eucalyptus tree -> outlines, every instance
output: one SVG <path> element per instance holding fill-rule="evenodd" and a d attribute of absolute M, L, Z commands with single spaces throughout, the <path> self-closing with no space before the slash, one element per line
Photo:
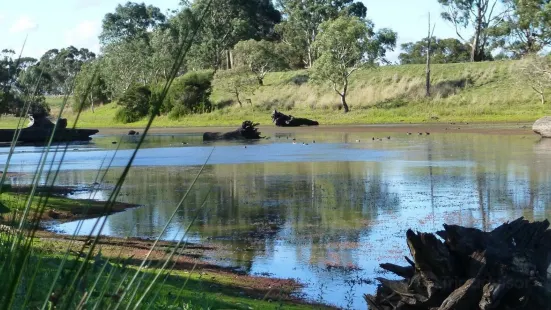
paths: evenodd
<path fill-rule="evenodd" d="M 192 60 L 192 66 L 196 69 L 211 69 L 232 68 L 232 58 L 231 51 L 238 42 L 243 40 L 254 39 L 258 40 L 274 38 L 274 26 L 281 21 L 281 14 L 275 8 L 270 0 L 214 0 L 213 6 L 217 9 L 210 10 L 204 21 L 204 23 L 197 40 L 194 45 L 191 56 Z M 198 0 L 193 3 L 192 8 L 195 11 L 202 11 L 207 4 L 209 0 Z"/>
<path fill-rule="evenodd" d="M 551 44 L 551 0 L 503 0 L 510 9 L 502 20 L 489 30 L 489 35 L 491 36 L 493 48 L 501 48 L 510 54 L 514 58 L 519 58 L 526 55 L 540 52 L 542 49 Z"/>
<path fill-rule="evenodd" d="M 453 63 L 468 62 L 470 59 L 470 45 L 466 44 L 455 38 L 447 38 L 443 39 L 432 37 L 430 50 L 431 58 L 431 62 L 436 64 L 447 63 Z M 410 42 L 401 44 L 402 53 L 398 57 L 401 64 L 422 64 L 426 62 L 428 41 L 426 38 L 416 42 Z"/>
<path fill-rule="evenodd" d="M 337 1 L 327 0 L 280 0 L 278 2 L 285 19 L 282 23 L 277 26 L 277 30 L 284 42 L 301 52 L 305 67 L 311 67 L 318 55 L 314 47 L 314 43 L 319 32 L 319 28 L 322 23 L 336 18 L 340 16 L 355 16 L 359 18 L 365 18 L 367 10 L 365 6 L 362 2 L 353 0 L 341 0 Z"/>
<path fill-rule="evenodd" d="M 374 25 L 356 17 L 343 16 L 333 20 L 325 22 L 320 26 L 320 33 L 314 47 L 319 50 L 320 56 L 315 62 L 313 66 L 313 79 L 319 82 L 328 82 L 336 93 L 340 96 L 343 109 L 345 113 L 349 111 L 349 107 L 346 100 L 349 89 L 349 78 L 356 71 L 368 65 L 375 65 L 377 60 L 384 60 L 387 51 L 394 49 L 396 42 L 396 33 L 389 29 L 382 29 L 375 33 L 372 27 Z"/>
<path fill-rule="evenodd" d="M 259 41 L 251 39 L 246 41 L 240 41 L 235 47 L 236 61 L 239 65 L 243 65 L 250 69 L 251 72 L 254 73 L 260 86 L 264 85 L 263 82 L 265 75 L 269 72 L 286 68 L 285 58 L 283 57 L 279 48 L 278 43 L 264 40 Z"/>
<path fill-rule="evenodd" d="M 447 21 L 453 24 L 457 34 L 460 39 L 471 44 L 470 62 L 486 60 L 488 55 L 487 51 L 489 40 L 489 30 L 502 21 L 510 10 L 510 8 L 501 4 L 501 0 L 437 0 L 447 12 L 442 12 L 442 18 Z M 462 35 L 460 31 L 469 28 L 473 34 L 472 38 L 467 38 Z"/>

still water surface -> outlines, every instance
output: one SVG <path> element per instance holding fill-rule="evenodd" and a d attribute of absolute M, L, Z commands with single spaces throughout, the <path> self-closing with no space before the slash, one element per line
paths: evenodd
<path fill-rule="evenodd" d="M 109 216 L 103 234 L 115 236 L 158 237 L 204 162 L 210 157 L 194 188 L 161 238 L 178 241 L 193 217 L 198 216 L 186 237 L 189 242 L 218 245 L 227 250 L 214 252 L 208 259 L 227 266 L 235 266 L 249 273 L 296 279 L 307 284 L 301 293 L 311 300 L 327 302 L 345 308 L 366 309 L 363 293 L 373 293 L 376 288 L 375 277 L 382 276 L 378 263 L 388 262 L 404 264 L 403 256 L 409 255 L 404 238 L 407 229 L 431 232 L 441 229 L 443 223 L 458 224 L 490 230 L 504 221 L 522 217 L 539 220 L 548 218 L 551 207 L 551 139 L 541 141 L 537 136 L 446 133 L 419 136 L 402 133 L 350 133 L 328 132 L 286 134 L 282 132 L 258 143 L 227 143 L 203 144 L 200 136 L 188 134 L 150 136 L 138 154 L 118 200 L 144 206 Z M 114 144 L 121 137 L 99 136 L 89 143 L 70 145 L 61 167 L 57 185 L 89 185 L 97 180 L 98 172 L 105 175 L 95 199 L 106 199 L 129 157 L 138 137 L 123 137 L 120 143 Z M 42 148 L 19 147 L 9 169 L 13 172 L 33 172 Z M 65 223 L 50 228 L 72 234 L 78 223 Z M 95 220 L 86 220 L 79 234 L 89 234 Z M 27 176 L 10 179 L 13 184 L 30 182 Z M 0 162 L 5 162 L 7 149 L 0 149 Z M 88 192 L 74 197 L 90 198 Z M 206 197 L 205 208 L 200 207 Z"/>

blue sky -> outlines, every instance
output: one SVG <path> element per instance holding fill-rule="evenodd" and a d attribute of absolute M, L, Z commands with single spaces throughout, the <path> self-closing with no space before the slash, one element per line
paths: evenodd
<path fill-rule="evenodd" d="M 19 52 L 27 34 L 28 38 L 23 55 L 38 57 L 51 48 L 59 48 L 71 45 L 88 48 L 95 52 L 99 52 L 99 43 L 97 38 L 101 30 L 101 22 L 105 14 L 114 10 L 118 3 L 123 3 L 127 0 L 2 0 L 0 4 L 0 49 L 9 48 Z M 426 36 L 428 11 L 433 19 L 436 24 L 435 35 L 439 37 L 456 37 L 454 27 L 440 19 L 441 7 L 436 0 L 371 0 L 363 1 L 368 9 L 368 17 L 374 21 L 376 28 L 388 27 L 398 32 L 398 43 L 416 41 Z M 159 7 L 163 12 L 178 7 L 179 0 L 133 0 L 137 2 L 143 2 Z M 400 51 L 396 50 L 388 56 L 395 62 Z"/>

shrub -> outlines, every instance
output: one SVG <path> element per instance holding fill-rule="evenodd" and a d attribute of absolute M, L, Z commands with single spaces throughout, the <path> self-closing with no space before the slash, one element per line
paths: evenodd
<path fill-rule="evenodd" d="M 151 96 L 152 92 L 148 86 L 131 86 L 123 95 L 118 101 L 118 105 L 123 106 L 116 112 L 115 119 L 116 121 L 124 123 L 128 123 L 135 122 L 146 116 L 149 113 Z"/>
<path fill-rule="evenodd" d="M 210 100 L 210 96 L 212 92 L 212 87 L 213 71 L 210 70 L 206 71 L 197 71 L 189 72 L 182 76 L 175 79 L 173 82 L 163 105 L 163 110 L 165 113 L 170 110 L 169 117 L 175 119 L 176 119 L 184 115 L 194 113 L 201 113 L 210 112 L 212 109 L 212 104 Z"/>

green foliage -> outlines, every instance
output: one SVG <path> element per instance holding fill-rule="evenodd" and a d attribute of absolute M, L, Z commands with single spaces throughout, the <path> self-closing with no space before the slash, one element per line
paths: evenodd
<path fill-rule="evenodd" d="M 116 112 L 115 119 L 119 122 L 126 123 L 130 123 L 135 122 L 141 119 L 147 115 L 150 110 L 150 106 L 151 98 L 152 93 L 149 87 L 145 86 L 131 86 L 118 101 L 117 104 L 122 107 Z"/>
<path fill-rule="evenodd" d="M 431 49 L 430 51 L 432 63 L 456 63 L 469 61 L 470 57 L 470 46 L 462 43 L 458 40 L 453 38 L 441 39 L 434 37 L 431 40 Z M 420 41 L 405 43 L 401 45 L 403 51 L 399 56 L 400 64 L 419 64 L 426 63 L 427 43 L 427 38 Z"/>
<path fill-rule="evenodd" d="M 280 5 L 284 14 L 287 16 L 287 19 L 279 25 L 276 30 L 286 43 L 294 47 L 294 54 L 299 54 L 301 59 L 307 67 L 311 67 L 318 55 L 313 45 L 316 40 L 320 25 L 324 22 L 334 19 L 340 16 L 355 16 L 361 18 L 365 18 L 367 10 L 362 2 L 351 0 L 338 1 L 322 0 L 311 0 L 307 1 L 297 0 L 281 0 Z"/>
<path fill-rule="evenodd" d="M 509 13 L 493 27 L 488 30 L 492 40 L 492 48 L 502 48 L 513 58 L 517 59 L 525 55 L 540 52 L 543 48 L 551 43 L 551 3 L 547 0 L 504 0 L 504 4 L 510 9 Z"/>
<path fill-rule="evenodd" d="M 76 78 L 73 96 L 73 106 L 72 104 L 73 111 L 77 111 L 82 107 L 84 109 L 92 107 L 92 110 L 95 105 L 107 103 L 110 99 L 110 93 L 108 92 L 106 83 L 103 76 L 104 72 L 98 68 L 102 65 L 98 60 L 93 62 L 90 62 L 83 65 L 81 70 Z"/>
<path fill-rule="evenodd" d="M 189 72 L 182 76 L 175 79 L 165 100 L 164 111 L 169 111 L 169 117 L 173 119 L 177 119 L 187 114 L 196 113 L 201 113 L 210 112 L 212 108 L 210 97 L 212 90 L 213 71 L 208 70 L 206 71 L 195 71 Z"/>
<path fill-rule="evenodd" d="M 234 48 L 235 61 L 238 66 L 243 65 L 249 68 L 256 76 L 260 85 L 263 85 L 263 79 L 268 72 L 284 69 L 286 67 L 284 58 L 279 52 L 282 50 L 278 48 L 278 44 L 276 43 L 264 40 L 257 41 L 252 39 L 245 41 L 240 41 Z"/>
<path fill-rule="evenodd" d="M 251 71 L 244 67 L 240 67 L 235 69 L 218 71 L 214 77 L 214 86 L 218 89 L 224 92 L 231 94 L 237 101 L 242 108 L 243 105 L 242 96 L 246 94 L 253 94 L 258 87 L 257 79 L 255 75 L 251 73 Z"/>
<path fill-rule="evenodd" d="M 148 32 L 156 27 L 163 26 L 166 21 L 166 17 L 159 8 L 151 5 L 147 6 L 143 3 L 126 2 L 124 6 L 120 4 L 116 7 L 115 12 L 106 14 L 103 20 L 102 31 L 100 39 L 103 44 L 128 40 L 135 40 L 137 39 L 148 40 L 149 36 Z"/>
<path fill-rule="evenodd" d="M 112 94 L 113 98 L 118 98 L 133 84 L 147 85 L 157 81 L 159 79 L 158 72 L 152 65 L 151 60 L 152 51 L 146 41 L 137 39 L 110 44 L 104 48 L 104 53 L 101 64 L 101 76 L 104 77 L 108 92 Z"/>
<path fill-rule="evenodd" d="M 36 59 L 28 58 L 14 59 L 15 52 L 12 50 L 2 50 L 0 54 L 0 114 L 10 114 L 18 116 L 22 116 L 27 113 L 42 114 L 48 114 L 50 110 L 46 103 L 42 92 L 43 90 L 41 82 L 48 79 L 48 75 L 43 74 L 43 72 L 35 66 Z M 35 91 L 38 93 L 34 96 Z"/>
<path fill-rule="evenodd" d="M 315 45 L 319 49 L 321 55 L 314 64 L 313 71 L 313 79 L 319 81 L 330 82 L 333 88 L 341 97 L 341 101 L 345 112 L 349 110 L 346 100 L 350 75 L 355 71 L 368 63 L 373 63 L 376 58 L 384 55 L 387 45 L 392 47 L 395 43 L 395 35 L 394 42 L 383 42 L 378 41 L 379 37 L 374 35 L 368 24 L 356 17 L 340 17 L 335 20 L 326 22 L 321 25 L 321 32 Z M 392 35 L 382 35 L 391 39 Z"/>
<path fill-rule="evenodd" d="M 506 9 L 498 11 L 500 0 L 437 0 L 447 12 L 442 12 L 442 18 L 455 26 L 456 32 L 463 41 L 468 41 L 473 42 L 471 52 L 471 61 L 481 61 L 488 60 L 489 51 L 487 51 L 489 43 L 489 30 L 497 24 L 507 11 Z M 474 34 L 472 39 L 464 38 L 460 33 L 460 29 L 466 29 L 469 27 L 473 28 L 471 30 Z"/>
<path fill-rule="evenodd" d="M 279 23 L 281 19 L 281 14 L 274 7 L 271 1 L 259 0 L 214 0 L 212 5 L 215 9 L 209 11 L 208 16 L 196 42 L 192 49 L 190 65 L 194 69 L 219 69 L 224 67 L 224 59 L 228 61 L 227 57 L 224 53 L 231 49 L 238 42 L 242 40 L 253 39 L 267 39 L 273 37 L 273 31 L 275 24 Z M 198 0 L 193 3 L 193 11 L 201 11 L 210 0 Z"/>

